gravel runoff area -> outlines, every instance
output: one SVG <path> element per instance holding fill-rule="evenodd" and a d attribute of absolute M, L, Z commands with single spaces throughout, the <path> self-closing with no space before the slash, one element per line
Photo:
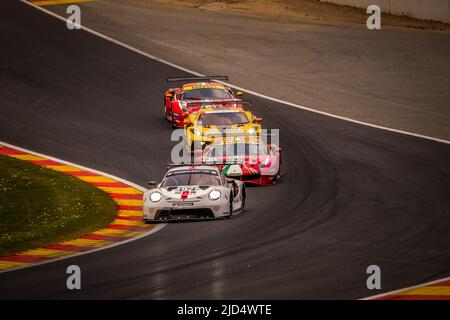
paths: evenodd
<path fill-rule="evenodd" d="M 197 8 L 202 10 L 231 12 L 259 16 L 265 16 L 275 18 L 283 18 L 291 20 L 301 19 L 303 22 L 310 21 L 314 23 L 334 24 L 355 23 L 359 24 L 367 19 L 368 15 L 364 9 L 313 0 L 227 0 L 223 1 L 207 0 L 142 0 L 140 1 L 155 4 L 161 4 L 181 6 L 193 8 Z M 450 31 L 450 24 L 434 21 L 417 19 L 405 16 L 400 16 L 384 13 L 382 15 L 382 24 L 386 26 L 391 26 L 444 31 Z"/>

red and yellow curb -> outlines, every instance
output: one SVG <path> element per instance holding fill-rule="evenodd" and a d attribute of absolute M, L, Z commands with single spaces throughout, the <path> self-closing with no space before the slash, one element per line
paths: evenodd
<path fill-rule="evenodd" d="M 420 284 L 415 286 L 397 290 L 377 295 L 362 299 L 363 300 L 450 300 L 450 277 L 445 278 L 426 283 Z"/>
<path fill-rule="evenodd" d="M 70 4 L 74 4 L 88 2 L 92 2 L 96 0 L 26 0 L 29 2 L 36 5 L 40 6 L 55 5 Z"/>
<path fill-rule="evenodd" d="M 446 279 L 446 280 L 435 282 L 431 284 L 417 287 L 396 292 L 380 297 L 376 298 L 376 300 L 450 300 L 450 279 Z"/>
<path fill-rule="evenodd" d="M 145 224 L 142 220 L 143 213 L 142 208 L 143 203 L 142 196 L 142 191 L 126 183 L 74 165 L 60 162 L 40 155 L 33 154 L 0 144 L 0 154 L 5 155 L 57 171 L 74 176 L 108 193 L 117 204 L 118 212 L 116 218 L 111 224 L 104 228 L 76 239 L 50 245 L 40 248 L 34 249 L 8 256 L 4 256 L 0 257 L 0 272 L 34 265 L 49 261 L 63 257 L 99 249 L 99 248 L 111 246 L 131 239 L 143 235 L 156 226 L 154 225 Z"/>

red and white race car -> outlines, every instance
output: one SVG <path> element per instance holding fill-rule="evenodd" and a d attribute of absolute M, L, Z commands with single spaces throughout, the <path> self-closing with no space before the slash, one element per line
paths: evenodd
<path fill-rule="evenodd" d="M 230 102 L 230 106 L 234 102 L 241 101 L 242 92 L 235 92 L 230 88 L 214 80 L 228 80 L 228 76 L 207 76 L 203 77 L 188 77 L 168 78 L 166 82 L 185 82 L 181 87 L 167 89 L 164 98 L 164 112 L 166 120 L 170 121 L 173 127 L 183 127 L 185 118 L 191 113 L 198 110 L 202 107 L 202 103 L 209 103 L 214 102 L 222 105 L 226 107 L 228 105 L 224 102 Z"/>
<path fill-rule="evenodd" d="M 204 150 L 202 157 L 195 160 L 205 164 L 218 166 L 222 173 L 228 177 L 237 179 L 246 183 L 265 185 L 274 184 L 281 176 L 281 172 L 280 168 L 281 162 L 281 148 L 273 144 L 267 144 L 262 140 L 256 136 L 247 136 L 243 137 L 227 137 L 215 140 L 215 142 L 207 146 Z"/>

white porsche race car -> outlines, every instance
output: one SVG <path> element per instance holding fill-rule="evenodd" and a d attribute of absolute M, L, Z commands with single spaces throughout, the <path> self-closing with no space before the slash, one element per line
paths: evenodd
<path fill-rule="evenodd" d="M 169 165 L 168 170 L 161 183 L 150 182 L 149 184 L 154 187 L 144 193 L 143 198 L 144 202 L 143 209 L 145 222 L 164 222 L 168 221 L 213 219 L 220 218 L 230 218 L 232 214 L 242 211 L 245 205 L 246 192 L 244 183 L 236 180 L 227 178 L 217 167 L 205 165 L 192 166 L 186 165 Z"/>

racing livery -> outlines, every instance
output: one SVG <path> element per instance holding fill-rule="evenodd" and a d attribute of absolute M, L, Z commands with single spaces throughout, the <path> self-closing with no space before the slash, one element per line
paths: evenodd
<path fill-rule="evenodd" d="M 245 186 L 242 182 L 227 178 L 217 167 L 205 165 L 194 166 L 186 165 L 169 165 L 168 169 L 161 183 L 150 182 L 152 188 L 143 194 L 143 202 L 144 221 L 149 222 L 160 222 L 186 220 L 196 220 L 222 218 L 230 218 L 232 214 L 243 210 L 245 206 L 245 199 L 246 195 Z"/>
<path fill-rule="evenodd" d="M 191 113 L 200 109 L 203 102 L 233 102 L 240 101 L 239 97 L 242 96 L 242 92 L 238 92 L 234 93 L 233 89 L 213 80 L 228 80 L 228 76 L 205 76 L 207 77 L 169 78 L 168 77 L 167 82 L 187 82 L 180 87 L 168 89 L 165 93 L 164 98 L 164 113 L 166 120 L 170 121 L 173 127 L 183 127 L 183 120 Z"/>
<path fill-rule="evenodd" d="M 257 137 L 228 137 L 224 139 L 219 139 L 205 148 L 202 157 L 201 162 L 208 164 L 216 164 L 226 176 L 238 179 L 244 182 L 263 185 L 274 184 L 281 176 L 280 168 L 281 162 L 281 149 L 277 146 L 273 144 L 268 145 L 263 141 Z"/>
<path fill-rule="evenodd" d="M 193 152 L 202 151 L 206 145 L 210 144 L 216 139 L 226 136 L 243 136 L 256 135 L 261 132 L 261 125 L 262 119 L 255 116 L 249 111 L 244 110 L 242 106 L 233 106 L 225 108 L 214 106 L 203 106 L 200 110 L 189 115 L 184 121 L 185 125 L 184 129 L 185 137 L 186 147 L 189 152 Z"/>

